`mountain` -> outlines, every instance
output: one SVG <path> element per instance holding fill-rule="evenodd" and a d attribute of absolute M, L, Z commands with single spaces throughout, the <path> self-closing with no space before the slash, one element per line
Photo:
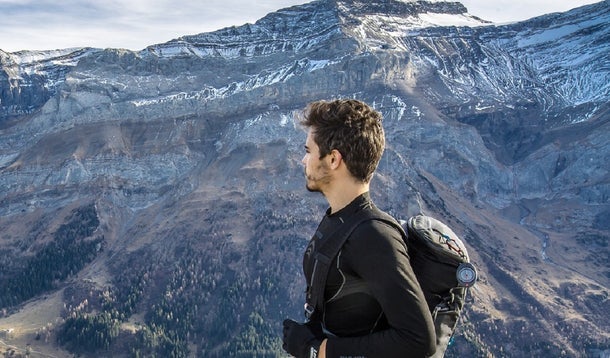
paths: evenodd
<path fill-rule="evenodd" d="M 468 306 L 448 356 L 606 356 L 610 350 L 609 265 L 610 210 L 609 197 L 610 2 L 606 1 L 517 23 L 496 25 L 473 16 L 458 2 L 320 0 L 271 13 L 253 24 L 183 37 L 139 51 L 88 48 L 38 52 L 0 53 L 0 287 L 0 351 L 57 356 L 276 356 L 281 352 L 280 323 L 284 317 L 301 318 L 304 284 L 300 266 L 302 252 L 326 205 L 322 197 L 304 191 L 301 161 L 305 135 L 292 119 L 309 101 L 342 97 L 362 98 L 383 113 L 387 148 L 371 187 L 378 206 L 403 219 L 422 211 L 444 220 L 465 240 L 481 277 L 469 296 Z"/>

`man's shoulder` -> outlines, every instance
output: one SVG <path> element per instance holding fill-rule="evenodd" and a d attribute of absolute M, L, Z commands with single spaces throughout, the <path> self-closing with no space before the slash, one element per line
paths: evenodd
<path fill-rule="evenodd" d="M 359 223 L 355 228 L 353 232 L 354 234 L 370 232 L 378 232 L 381 234 L 393 234 L 395 233 L 400 234 L 400 225 L 397 221 L 393 219 L 381 218 L 370 218 Z"/>
<path fill-rule="evenodd" d="M 342 257 L 351 262 L 352 258 L 362 259 L 368 257 L 392 257 L 392 252 L 406 250 L 404 238 L 397 228 L 385 221 L 377 220 L 374 219 L 363 222 L 356 227 L 346 241 L 342 250 L 343 254 Z"/>
<path fill-rule="evenodd" d="M 370 207 L 364 208 L 354 215 L 360 217 L 355 220 L 360 222 L 357 228 L 363 227 L 366 228 L 392 228 L 396 231 L 400 232 L 402 228 L 396 219 L 388 213 L 380 209 L 371 203 Z"/>
<path fill-rule="evenodd" d="M 399 223 L 390 216 L 386 217 L 379 217 L 369 218 L 359 223 L 354 229 L 348 239 L 348 241 L 358 240 L 359 241 L 370 241 L 372 240 L 377 241 L 380 239 L 394 240 L 398 239 L 402 240 L 404 231 L 401 228 Z"/>

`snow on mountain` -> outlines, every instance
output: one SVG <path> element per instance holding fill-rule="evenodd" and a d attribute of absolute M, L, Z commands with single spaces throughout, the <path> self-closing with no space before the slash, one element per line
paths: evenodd
<path fill-rule="evenodd" d="M 325 1 L 317 1 L 303 6 L 297 6 L 271 14 L 251 25 L 221 30 L 213 33 L 190 36 L 166 43 L 149 47 L 145 52 L 163 57 L 194 55 L 201 57 L 221 57 L 234 60 L 279 54 L 287 58 L 296 57 L 298 52 L 310 51 L 320 44 L 335 42 L 338 49 L 351 38 L 360 42 L 361 48 L 352 52 L 387 50 L 408 53 L 409 59 L 421 73 L 429 72 L 437 74 L 454 96 L 455 104 L 472 103 L 475 110 L 484 111 L 499 103 L 538 100 L 550 111 L 561 112 L 562 108 L 588 103 L 603 103 L 609 96 L 609 71 L 604 66 L 608 57 L 609 16 L 607 1 L 567 14 L 554 14 L 529 21 L 532 26 L 521 23 L 496 26 L 468 14 L 465 7 L 458 3 L 371 2 L 364 5 L 353 1 L 337 2 L 336 8 Z M 336 61 L 332 49 L 326 49 L 324 58 L 311 59 L 321 64 Z M 284 68 L 266 77 L 282 80 L 289 69 Z M 576 121 L 586 120 L 595 110 L 589 109 L 571 120 Z M 440 101 L 444 100 L 441 94 L 431 94 Z M 590 41 L 601 44 L 590 49 Z M 236 88 L 251 88 L 251 86 L 237 84 Z M 258 82 L 259 78 L 251 78 L 247 82 Z"/>
<path fill-rule="evenodd" d="M 598 106 L 607 102 L 610 95 L 610 67 L 606 64 L 610 63 L 610 6 L 607 0 L 563 14 L 548 15 L 507 27 L 509 31 L 516 29 L 515 40 L 504 42 L 521 57 L 526 58 L 531 65 L 540 75 L 540 81 L 550 88 L 554 88 L 558 98 L 568 106 L 577 106 L 582 104 L 593 103 Z M 587 120 L 586 116 L 575 120 Z"/>
<path fill-rule="evenodd" d="M 243 57 L 262 56 L 279 53 L 284 54 L 310 49 L 336 36 L 339 30 L 337 26 L 336 14 L 332 1 L 324 0 L 319 0 L 313 2 L 280 10 L 266 16 L 252 24 L 222 29 L 214 32 L 187 36 L 162 44 L 150 46 L 142 52 L 162 57 L 172 57 L 188 55 L 194 55 L 200 57 L 215 56 L 231 59 Z"/>
<path fill-rule="evenodd" d="M 246 67 L 254 58 L 269 57 L 269 64 L 280 60 L 284 63 L 230 82 L 214 84 L 185 95 L 210 98 L 237 90 L 244 90 L 288 79 L 291 71 L 312 71 L 337 62 L 347 52 L 357 53 L 381 51 L 407 54 L 406 69 L 418 68 L 420 84 L 426 73 L 439 77 L 453 95 L 451 100 L 439 93 L 431 93 L 432 98 L 458 105 L 469 102 L 474 110 L 483 111 L 503 102 L 538 101 L 551 111 L 560 112 L 563 107 L 602 102 L 609 97 L 609 70 L 602 65 L 608 61 L 609 20 L 607 1 L 564 14 L 552 14 L 521 23 L 496 26 L 468 14 L 466 8 L 459 3 L 398 1 L 361 3 L 357 1 L 337 1 L 319 0 L 308 4 L 284 9 L 268 15 L 255 23 L 197 35 L 186 36 L 163 44 L 153 45 L 137 54 L 145 60 L 151 56 L 158 58 L 218 58 L 234 61 L 233 66 Z M 66 73 L 82 59 L 100 50 L 67 49 L 54 51 L 4 54 L 1 61 L 9 83 L 35 75 L 48 93 L 39 95 L 41 100 L 26 109 L 13 103 L 18 96 L 3 99 L 2 106 L 6 115 L 16 110 L 25 113 L 43 103 L 62 82 Z M 594 110 L 590 109 L 572 120 L 585 121 Z M 155 100 L 146 98 L 134 100 L 139 104 Z M 416 84 L 411 80 L 406 83 L 408 87 Z M 164 96 L 181 96 L 178 92 Z M 601 45 L 589 46 L 591 42 Z M 308 53 L 305 58 L 299 53 Z"/>
<path fill-rule="evenodd" d="M 41 107 L 57 90 L 65 81 L 66 74 L 76 66 L 80 60 L 98 51 L 94 49 L 73 48 L 48 51 L 23 51 L 12 53 L 7 53 L 0 50 L 0 121 L 5 117 L 31 113 Z"/>
<path fill-rule="evenodd" d="M 62 83 L 64 74 L 77 65 L 80 60 L 87 56 L 99 51 L 95 49 L 71 48 L 63 49 L 43 51 L 21 51 L 13 53 L 7 53 L 0 50 L 0 65 L 10 84 L 15 87 L 29 87 L 28 79 L 37 76 L 48 78 L 44 83 L 45 87 L 49 89 L 55 88 Z"/>
<path fill-rule="evenodd" d="M 354 20 L 362 22 L 361 27 L 381 27 L 382 31 L 403 34 L 408 31 L 434 26 L 482 26 L 490 23 L 468 14 L 466 8 L 459 3 L 398 1 L 361 3 L 357 1 L 338 1 L 318 0 L 310 3 L 280 10 L 265 17 L 253 24 L 247 24 L 237 28 L 233 27 L 206 34 L 187 36 L 162 44 L 151 46 L 143 51 L 160 56 L 172 57 L 184 55 L 209 56 L 219 56 L 227 58 L 267 55 L 279 52 L 296 52 L 310 49 L 335 37 L 346 27 L 352 26 Z M 347 18 L 340 21 L 341 16 Z"/>

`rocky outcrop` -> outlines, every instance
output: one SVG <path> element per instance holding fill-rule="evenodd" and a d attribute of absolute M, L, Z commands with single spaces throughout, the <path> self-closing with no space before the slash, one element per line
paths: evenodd
<path fill-rule="evenodd" d="M 66 75 L 76 64 L 82 58 L 92 53 L 90 49 L 67 49 L 61 50 L 39 52 L 25 51 L 14 53 L 7 53 L 0 50 L 0 125 L 4 124 L 9 119 L 24 115 L 32 114 L 38 110 L 52 97 L 57 94 L 58 88 L 63 84 Z"/>

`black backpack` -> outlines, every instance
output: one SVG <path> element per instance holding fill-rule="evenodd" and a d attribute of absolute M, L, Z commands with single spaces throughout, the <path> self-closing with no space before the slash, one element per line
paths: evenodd
<path fill-rule="evenodd" d="M 316 250 L 314 257 L 314 271 L 306 293 L 305 315 L 310 319 L 319 318 L 324 305 L 324 289 L 331 262 L 356 227 L 366 220 L 381 220 L 395 227 L 402 235 L 407 247 L 411 265 L 422 289 L 434 322 L 436 334 L 436 352 L 433 357 L 443 357 L 456 327 L 465 302 L 467 291 L 476 281 L 477 277 L 476 269 L 469 261 L 467 250 L 463 243 L 451 229 L 441 222 L 429 216 L 419 215 L 412 217 L 401 225 L 394 218 L 374 207 L 358 211 L 337 230 L 342 233 L 330 235 Z"/>

